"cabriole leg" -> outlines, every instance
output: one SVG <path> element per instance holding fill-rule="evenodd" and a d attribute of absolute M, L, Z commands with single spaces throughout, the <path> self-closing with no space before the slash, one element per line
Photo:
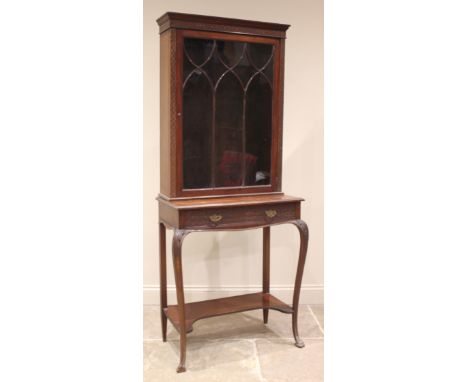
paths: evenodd
<path fill-rule="evenodd" d="M 304 343 L 299 336 L 298 329 L 298 316 L 299 302 L 300 292 L 303 274 L 307 251 L 308 241 L 308 229 L 307 225 L 304 221 L 300 220 L 296 220 L 291 222 L 293 224 L 298 228 L 300 235 L 300 250 L 295 282 L 293 300 L 293 308 L 292 325 L 293 333 L 295 340 L 295 345 L 300 348 L 305 347 Z"/>
<path fill-rule="evenodd" d="M 263 293 L 270 293 L 270 227 L 264 227 L 263 230 Z M 268 319 L 269 309 L 263 309 L 263 319 L 265 324 L 268 324 Z"/>
<path fill-rule="evenodd" d="M 164 308 L 167 308 L 167 290 L 166 251 L 166 229 L 163 223 L 159 223 L 159 259 L 160 281 L 160 308 L 161 318 L 162 336 L 163 342 L 166 342 L 167 328 L 167 318 L 164 312 Z"/>
<path fill-rule="evenodd" d="M 176 371 L 179 373 L 187 371 L 185 367 L 186 353 L 186 337 L 185 314 L 185 305 L 183 283 L 182 263 L 181 254 L 182 243 L 184 238 L 189 232 L 189 231 L 179 229 L 175 229 L 174 231 L 172 253 L 173 251 L 173 261 L 177 298 L 179 321 L 180 347 L 180 361 Z"/>

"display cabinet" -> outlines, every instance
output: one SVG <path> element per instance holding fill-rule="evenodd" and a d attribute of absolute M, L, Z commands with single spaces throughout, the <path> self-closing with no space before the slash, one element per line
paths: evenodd
<path fill-rule="evenodd" d="M 306 224 L 300 219 L 302 198 L 287 196 L 282 193 L 282 127 L 285 42 L 288 25 L 176 13 L 167 13 L 157 20 L 160 28 L 160 193 L 159 197 L 161 319 L 165 342 L 168 317 L 180 334 L 180 362 L 177 372 L 185 371 L 186 336 L 195 321 L 202 318 L 254 309 L 263 309 L 266 324 L 269 308 L 292 314 L 294 338 L 298 347 L 304 346 L 298 335 L 297 314 L 301 281 L 306 255 L 308 235 Z M 258 293 L 186 304 L 184 297 L 182 267 L 182 241 L 187 234 L 197 231 L 252 229 L 263 229 L 263 288 Z M 292 306 L 282 302 L 269 293 L 270 226 L 283 223 L 293 223 L 300 231 L 301 245 Z M 172 251 L 177 293 L 177 305 L 167 306 L 166 256 L 166 229 L 174 229 Z"/>

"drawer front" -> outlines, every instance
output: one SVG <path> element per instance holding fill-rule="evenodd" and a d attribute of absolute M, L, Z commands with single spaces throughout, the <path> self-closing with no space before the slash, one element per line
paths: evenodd
<path fill-rule="evenodd" d="M 276 224 L 300 218 L 300 205 L 297 201 L 293 203 L 285 203 L 268 205 L 233 207 L 223 207 L 200 209 L 186 210 L 181 213 L 180 228 L 221 229 L 233 229 L 259 226 L 263 225 Z"/>

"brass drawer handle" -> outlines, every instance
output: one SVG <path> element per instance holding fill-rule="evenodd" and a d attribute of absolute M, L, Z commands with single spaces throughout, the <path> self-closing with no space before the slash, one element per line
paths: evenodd
<path fill-rule="evenodd" d="M 272 218 L 276 216 L 277 215 L 277 211 L 275 210 L 266 210 L 265 213 L 268 218 Z"/>
<path fill-rule="evenodd" d="M 209 216 L 210 221 L 214 223 L 221 221 L 223 217 L 221 216 L 223 215 L 218 214 L 214 214 Z"/>

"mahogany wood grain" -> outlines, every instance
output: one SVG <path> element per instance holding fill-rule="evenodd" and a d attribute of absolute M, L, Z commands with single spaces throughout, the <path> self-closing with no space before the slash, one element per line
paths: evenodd
<path fill-rule="evenodd" d="M 270 227 L 264 227 L 263 230 L 263 273 L 262 277 L 263 289 L 263 293 L 270 293 Z M 269 309 L 263 309 L 263 315 L 264 323 L 267 324 L 268 322 L 268 317 Z"/>
<path fill-rule="evenodd" d="M 298 263 L 295 282 L 293 298 L 293 319 L 292 321 L 293 333 L 295 340 L 295 345 L 300 348 L 305 347 L 304 342 L 300 338 L 298 331 L 298 318 L 299 302 L 300 292 L 306 257 L 309 237 L 307 224 L 301 220 L 297 220 L 293 222 L 290 222 L 298 228 L 300 235 L 300 250 Z"/>
<path fill-rule="evenodd" d="M 287 203 L 304 201 L 303 198 L 285 195 L 281 193 L 282 194 L 267 194 L 259 195 L 237 196 L 222 196 L 206 198 L 195 198 L 175 200 L 168 200 L 160 196 L 157 200 L 176 209 L 193 209 L 228 206 L 230 205 L 235 206 L 242 206 L 261 205 Z"/>
<path fill-rule="evenodd" d="M 166 341 L 168 318 L 180 334 L 180 358 L 177 372 L 185 372 L 187 333 L 193 330 L 193 323 L 199 319 L 262 308 L 264 324 L 268 322 L 268 314 L 270 309 L 292 314 L 292 328 L 296 346 L 304 347 L 298 331 L 298 314 L 300 291 L 306 257 L 308 241 L 308 227 L 301 219 L 301 203 L 304 199 L 285 195 L 281 192 L 282 182 L 282 154 L 285 40 L 288 25 L 168 12 L 159 19 L 161 48 L 160 65 L 160 168 L 159 223 L 159 238 L 160 291 L 162 338 Z M 188 189 L 183 189 L 183 65 L 185 37 L 273 45 L 271 128 L 271 154 L 270 183 L 266 185 Z M 182 242 L 190 232 L 203 231 L 251 229 L 263 228 L 263 251 L 262 292 L 185 304 L 182 264 Z M 292 306 L 286 304 L 270 294 L 270 226 L 279 224 L 293 224 L 298 228 L 301 241 L 294 290 Z M 172 253 L 177 299 L 177 305 L 167 306 L 166 229 L 173 229 Z"/>
<path fill-rule="evenodd" d="M 169 197 L 165 195 L 160 193 L 156 198 L 156 200 L 160 199 L 173 202 L 176 201 L 190 200 L 211 199 L 219 198 L 221 196 L 219 195 L 208 195 L 198 196 L 195 198 L 189 196 L 169 198 Z M 283 195 L 283 192 L 279 191 L 273 191 L 269 192 L 264 192 L 260 193 L 260 192 L 249 193 L 235 194 L 230 194 L 226 196 L 230 198 L 234 197 L 255 196 L 280 195 Z"/>
<path fill-rule="evenodd" d="M 169 205 L 164 203 L 159 203 L 159 210 L 160 220 L 167 224 L 171 227 L 179 227 L 179 214 L 177 210 Z"/>
<path fill-rule="evenodd" d="M 286 38 L 286 31 L 291 25 L 283 24 L 237 19 L 179 13 L 173 12 L 168 12 L 156 20 L 160 27 L 160 34 L 171 28 L 213 31 L 243 35 L 244 34 L 282 38 Z"/>
<path fill-rule="evenodd" d="M 283 124 L 284 102 L 284 86 L 283 86 L 285 78 L 285 40 L 280 40 L 280 58 L 279 79 L 278 102 L 278 138 L 277 136 L 278 142 L 277 167 L 277 190 L 282 191 L 282 168 L 283 146 Z"/>
<path fill-rule="evenodd" d="M 184 37 L 208 39 L 217 39 L 225 41 L 232 41 L 269 44 L 274 45 L 279 50 L 280 40 L 276 38 L 241 35 L 213 32 L 200 31 L 194 30 L 185 29 L 180 31 L 179 30 L 179 34 Z"/>
<path fill-rule="evenodd" d="M 167 280 L 166 257 L 166 229 L 163 223 L 159 223 L 159 255 L 160 263 L 159 261 L 160 281 L 160 302 L 161 318 L 162 336 L 163 342 L 166 342 L 167 328 L 167 318 L 163 310 L 167 307 Z"/>
<path fill-rule="evenodd" d="M 177 307 L 178 317 L 180 317 L 181 322 L 185 322 L 185 304 L 183 280 L 181 252 L 183 239 L 190 232 L 176 229 L 174 230 L 173 243 L 173 262 L 177 299 Z M 180 338 L 180 361 L 177 370 L 178 373 L 185 372 L 186 348 L 186 332 L 184 327 L 179 330 Z"/>
<path fill-rule="evenodd" d="M 161 105 L 160 117 L 161 121 L 160 155 L 161 193 L 168 199 L 225 195 L 252 194 L 261 194 L 281 191 L 282 133 L 283 88 L 284 76 L 284 44 L 285 32 L 289 26 L 282 24 L 268 23 L 174 13 L 167 13 L 158 20 L 161 33 L 161 62 L 160 67 L 161 95 L 160 99 Z M 228 40 L 241 42 L 258 43 L 267 43 L 275 46 L 273 60 L 273 76 L 271 130 L 271 148 L 270 185 L 248 185 L 233 187 L 220 187 L 197 189 L 183 189 L 183 138 L 182 134 L 183 126 L 183 74 L 184 41 L 185 37 Z"/>
<path fill-rule="evenodd" d="M 160 159 L 165 158 L 160 163 L 160 193 L 167 195 L 175 195 L 175 172 L 176 168 L 175 163 L 175 156 L 176 152 L 175 147 L 175 141 L 171 135 L 173 123 L 171 119 L 175 112 L 172 100 L 175 95 L 175 83 L 174 79 L 175 73 L 175 59 L 173 49 L 175 49 L 174 39 L 176 31 L 169 30 L 160 36 Z"/>
<path fill-rule="evenodd" d="M 163 312 L 180 333 L 180 360 L 177 372 L 185 372 L 187 333 L 193 330 L 193 323 L 199 319 L 237 312 L 256 309 L 262 309 L 264 313 L 264 323 L 268 321 L 268 309 L 274 309 L 286 313 L 292 313 L 292 326 L 296 347 L 304 347 L 304 343 L 300 338 L 298 330 L 298 315 L 300 291 L 307 252 L 308 236 L 308 231 L 306 223 L 299 219 L 283 222 L 295 225 L 299 231 L 301 240 L 299 257 L 294 288 L 293 303 L 292 307 L 284 303 L 265 291 L 269 290 L 270 234 L 269 226 L 264 228 L 263 246 L 263 292 L 252 294 L 185 304 L 182 265 L 182 241 L 188 234 L 197 230 L 202 231 L 206 229 L 174 229 L 172 252 L 177 298 L 177 305 L 163 308 Z M 160 245 L 160 264 L 165 265 L 165 246 Z M 166 286 L 167 280 L 164 275 L 161 279 L 161 289 L 166 295 Z M 174 228 L 161 221 L 160 232 L 166 228 Z M 235 229 L 230 225 L 222 229 L 227 230 Z M 161 234 L 162 241 L 165 245 L 165 234 Z M 166 302 L 167 297 L 162 297 L 160 301 Z M 184 321 L 186 325 L 181 325 Z"/>
<path fill-rule="evenodd" d="M 262 194 L 280 191 L 273 186 L 275 185 L 255 186 L 224 187 L 209 188 L 197 189 L 182 189 L 181 183 L 175 195 L 170 199 L 185 198 L 199 198 L 206 196 L 210 196 L 248 194 Z"/>
<path fill-rule="evenodd" d="M 262 196 L 225 197 L 183 200 L 177 201 L 169 201 L 158 197 L 160 208 L 160 219 L 173 228 L 183 228 L 193 230 L 229 230 L 260 227 L 274 225 L 293 220 L 300 219 L 300 204 L 303 199 L 295 197 L 282 195 L 260 195 Z M 219 216 L 221 220 L 213 222 L 210 218 L 215 215 Z M 273 212 L 275 216 L 269 216 L 269 212 Z"/>
<path fill-rule="evenodd" d="M 185 332 L 188 333 L 193 330 L 193 323 L 200 319 L 212 317 L 239 312 L 260 309 L 272 309 L 291 314 L 293 310 L 291 306 L 284 303 L 269 293 L 264 293 L 261 292 L 257 293 L 236 296 L 202 301 L 198 302 L 188 303 L 185 305 Z M 164 311 L 167 316 L 176 329 L 181 333 L 181 324 L 184 320 L 181 320 L 179 310 L 177 306 L 172 305 L 167 307 Z"/>
<path fill-rule="evenodd" d="M 174 90 L 175 94 L 171 94 L 171 96 L 175 97 L 175 110 L 173 110 L 172 119 L 173 123 L 171 127 L 172 132 L 171 137 L 173 141 L 171 142 L 175 147 L 175 173 L 171 173 L 171 177 L 175 179 L 175 188 L 174 193 L 171 194 L 171 197 L 182 195 L 183 181 L 183 132 L 183 74 L 184 38 L 181 31 L 177 30 L 174 42 L 176 44 L 173 48 L 175 51 L 176 62 L 175 63 L 175 86 Z M 161 160 L 165 160 L 165 158 L 161 158 Z"/>
<path fill-rule="evenodd" d="M 256 206 L 228 206 L 188 210 L 179 210 L 179 228 L 185 228 L 193 230 L 198 230 L 203 229 L 207 230 L 214 229 L 237 229 L 271 225 L 294 220 L 300 218 L 299 211 L 299 202 L 292 203 L 272 204 Z M 213 222 L 213 218 L 218 219 Z"/>

